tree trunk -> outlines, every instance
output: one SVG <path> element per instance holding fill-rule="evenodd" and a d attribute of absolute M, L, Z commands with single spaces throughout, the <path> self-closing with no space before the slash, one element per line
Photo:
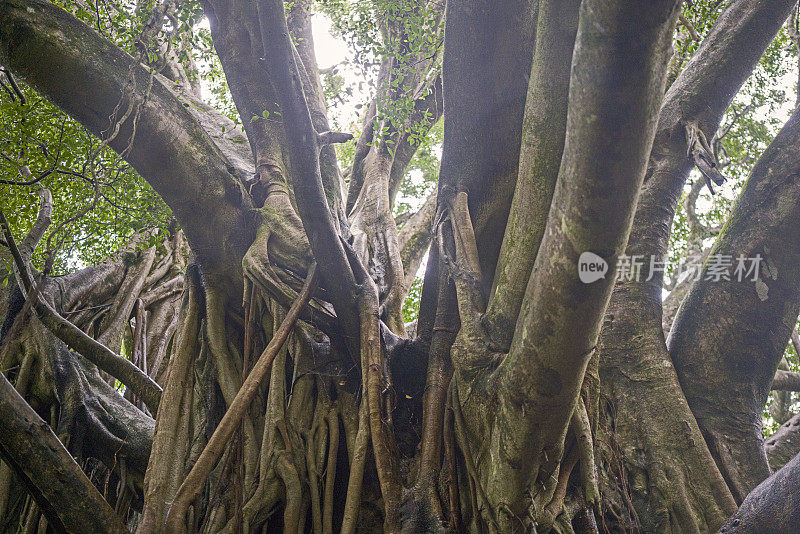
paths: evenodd
<path fill-rule="evenodd" d="M 799 466 L 795 416 L 762 448 L 760 415 L 770 388 L 791 388 L 795 376 L 774 374 L 800 307 L 800 279 L 791 275 L 797 251 L 797 111 L 756 166 L 712 254 L 763 256 L 765 279 L 751 282 L 695 283 L 662 305 L 663 273 L 646 271 L 646 280 L 615 280 L 612 273 L 586 284 L 577 267 L 587 251 L 612 267 L 622 256 L 664 256 L 683 184 L 694 165 L 713 179 L 720 178 L 706 141 L 796 2 L 736 0 L 728 4 L 684 70 L 665 88 L 679 2 L 503 0 L 416 2 L 406 14 L 445 42 L 412 47 L 416 29 L 403 19 L 382 21 L 381 38 L 401 51 L 381 58 L 375 97 L 364 119 L 346 190 L 332 144 L 352 136 L 330 131 L 309 22 L 310 3 L 228 0 L 201 1 L 244 132 L 185 88 L 177 87 L 61 9 L 42 0 L 7 0 L 0 5 L 0 62 L 122 154 L 168 203 L 181 227 L 159 246 L 127 249 L 104 263 L 58 278 L 44 277 L 28 318 L 22 310 L 38 274 L 29 270 L 30 256 L 49 221 L 45 209 L 17 257 L 0 257 L 17 274 L 9 290 L 0 290 L 3 325 L 0 365 L 15 384 L 0 376 L 0 413 L 16 431 L 0 438 L 0 532 L 18 523 L 34 529 L 43 513 L 51 529 L 68 531 L 205 532 L 701 532 L 799 528 L 798 514 L 773 511 L 794 504 Z M 392 212 L 400 182 L 417 148 L 413 138 L 443 117 L 444 135 L 438 190 L 399 229 Z M 430 244 L 418 322 L 414 331 L 402 324 L 401 303 Z M 386 114 L 387 101 L 408 111 L 399 122 Z"/>

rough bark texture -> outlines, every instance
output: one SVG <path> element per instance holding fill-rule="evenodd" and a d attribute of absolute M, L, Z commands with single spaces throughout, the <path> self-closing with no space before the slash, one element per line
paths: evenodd
<path fill-rule="evenodd" d="M 652 4 L 644 15 L 645 23 L 630 25 L 632 5 L 597 5 L 590 2 L 581 4 L 582 23 L 578 27 L 571 77 L 565 146 L 548 222 L 509 353 L 505 357 L 485 351 L 488 344 L 479 319 L 484 309 L 482 261 L 487 257 L 471 230 L 479 225 L 479 214 L 470 220 L 464 192 L 457 195 L 450 206 L 452 238 L 443 233 L 439 239 L 456 286 L 461 327 L 451 352 L 455 371 L 453 387 L 458 442 L 466 457 L 492 457 L 491 465 L 479 464 L 470 471 L 471 483 L 480 488 L 479 517 L 469 518 L 504 532 L 519 529 L 526 515 L 552 526 L 545 504 L 560 512 L 562 495 L 556 492 L 556 477 L 565 449 L 565 435 L 596 339 L 613 280 L 584 284 L 577 279 L 578 255 L 590 249 L 613 263 L 625 245 L 655 126 L 677 4 L 673 2 Z M 630 50 L 634 42 L 641 56 L 623 58 L 622 49 Z M 462 13 L 447 11 L 450 31 Z M 449 117 L 447 73 L 445 69 L 445 118 Z M 447 159 L 442 161 L 442 173 L 450 172 Z M 600 132 L 620 132 L 613 140 Z M 604 212 L 603 224 L 592 216 Z M 475 187 L 462 179 L 460 188 Z M 449 201 L 440 192 L 439 205 Z M 597 27 L 615 28 L 608 34 Z M 445 137 L 445 151 L 450 148 Z"/>
<path fill-rule="evenodd" d="M 609 524 L 625 528 L 643 528 L 650 531 L 714 530 L 737 507 L 733 495 L 715 464 L 682 391 L 664 340 L 661 297 L 662 273 L 655 272 L 651 278 L 646 267 L 640 281 L 617 281 L 600 339 L 600 378 L 604 391 L 602 435 L 597 438 L 603 450 L 600 470 L 617 474 L 606 489 Z M 741 2 L 729 3 L 685 69 L 670 86 L 662 105 L 656 135 L 626 254 L 659 259 L 667 252 L 671 224 L 685 179 L 692 166 L 686 132 L 688 125 L 696 124 L 711 136 L 736 91 L 741 85 L 788 14 L 792 2 Z"/>
<path fill-rule="evenodd" d="M 775 532 L 794 532 L 800 524 L 800 507 L 797 502 L 798 495 L 797 490 L 800 480 L 800 454 L 778 471 L 771 477 L 760 484 L 746 497 L 739 509 L 725 524 L 720 531 L 721 534 Z"/>
<path fill-rule="evenodd" d="M 786 223 L 799 216 L 800 189 L 796 178 L 800 173 L 800 154 L 795 149 L 800 139 L 800 114 L 795 112 L 753 168 L 746 185 L 710 256 L 719 255 L 730 256 L 735 266 L 738 258 L 763 258 L 758 278 L 732 276 L 731 280 L 714 281 L 705 276 L 694 285 L 678 313 L 669 338 L 669 348 L 684 393 L 721 471 L 739 501 L 770 474 L 763 447 L 762 428 L 762 412 L 773 379 L 800 310 L 800 279 L 791 275 L 800 252 L 800 248 L 794 246 L 800 239 Z M 722 323 L 739 325 L 735 329 L 721 328 Z M 704 274 L 712 267 L 710 261 L 705 264 Z M 698 352 L 703 354 L 702 360 L 695 357 Z"/>
<path fill-rule="evenodd" d="M 397 21 L 382 21 L 382 38 L 405 45 L 381 59 L 375 98 L 365 116 L 346 192 L 332 145 L 350 137 L 329 130 L 309 20 L 310 2 L 219 0 L 201 2 L 245 133 L 166 78 L 155 74 L 71 16 L 43 0 L 7 0 L 0 5 L 0 62 L 121 153 L 173 209 L 194 257 L 188 269 L 179 230 L 158 247 L 127 251 L 103 264 L 42 282 L 42 299 L 64 322 L 18 318 L 32 282 L 0 290 L 0 311 L 4 314 L 1 399 L 14 407 L 0 415 L 48 447 L 33 448 L 16 433 L 0 437 L 0 513 L 33 530 L 43 512 L 52 528 L 79 531 L 130 527 L 140 532 L 524 532 L 697 532 L 726 531 L 797 530 L 797 514 L 774 512 L 796 501 L 798 424 L 795 416 L 762 449 L 759 418 L 770 387 L 792 389 L 795 375 L 774 373 L 800 308 L 800 279 L 790 275 L 800 251 L 798 111 L 758 162 L 712 253 L 763 257 L 760 281 L 685 284 L 662 306 L 660 272 L 645 281 L 579 280 L 578 257 L 589 250 L 613 266 L 621 254 L 663 256 L 680 192 L 693 165 L 712 180 L 721 178 L 706 141 L 795 2 L 735 0 L 727 4 L 703 43 L 664 93 L 680 1 L 487 1 L 417 2 L 407 8 L 429 14 L 427 30 L 445 43 L 411 53 L 413 35 Z M 392 206 L 416 147 L 410 131 L 429 128 L 444 117 L 443 155 L 437 192 L 398 228 Z M 123 397 L 82 353 L 99 343 L 114 356 L 122 341 L 132 348 L 123 383 L 135 374 L 164 388 L 158 408 L 141 387 L 128 387 Z M 431 241 L 418 324 L 413 331 L 402 324 L 401 303 Z M 176 4 L 159 3 L 143 38 L 161 47 L 159 17 L 175 15 Z M 45 211 L 21 246 L 24 265 L 50 220 Z M 411 103 L 406 124 L 395 124 L 381 113 L 385 103 Z M 74 524 L 89 504 L 103 515 L 102 524 Z M 106 133 L 125 109 L 134 110 L 112 139 Z M 704 182 L 697 181 L 690 194 L 689 217 Z M 72 478 L 53 480 L 54 464 Z M 774 468 L 787 464 L 768 479 L 767 455 Z M 60 325 L 78 335 L 56 337 Z M 698 241 L 712 235 L 698 226 Z M 171 78 L 190 80 L 173 68 Z"/>
<path fill-rule="evenodd" d="M 771 469 L 776 471 L 786 464 L 800 452 L 800 415 L 795 415 L 778 428 L 776 432 L 765 441 L 765 450 Z"/>
<path fill-rule="evenodd" d="M 4 460 L 11 465 L 15 473 L 34 497 L 53 528 L 59 531 L 72 532 L 111 532 L 122 533 L 127 531 L 120 519 L 92 484 L 50 428 L 22 398 L 4 376 L 0 376 L 0 421 L 4 430 L 0 439 L 0 451 Z"/>
<path fill-rule="evenodd" d="M 483 321 L 490 337 L 503 350 L 508 350 L 525 293 L 525 288 L 543 236 L 563 151 L 566 127 L 570 71 L 577 27 L 580 1 L 557 5 L 551 2 L 541 2 L 539 6 L 539 17 L 530 83 L 525 105 L 519 168 L 513 200 L 492 288 L 490 303 Z"/>

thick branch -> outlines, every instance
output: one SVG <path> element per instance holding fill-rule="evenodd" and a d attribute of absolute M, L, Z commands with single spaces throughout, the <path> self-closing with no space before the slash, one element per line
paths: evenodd
<path fill-rule="evenodd" d="M 249 143 L 251 155 L 248 159 L 255 161 L 255 172 L 254 183 L 250 185 L 250 191 L 257 205 L 263 202 L 264 188 L 268 191 L 271 182 L 287 183 L 283 133 L 274 88 L 267 78 L 263 63 L 263 48 L 260 37 L 256 4 L 245 0 L 202 1 L 204 12 L 209 21 L 214 48 L 224 70 L 225 76 Z"/>
<path fill-rule="evenodd" d="M 36 221 L 29 232 L 23 239 L 20 245 L 20 253 L 25 258 L 30 258 L 39 241 L 40 241 L 51 222 L 52 209 L 53 205 L 52 195 L 49 190 L 45 189 L 39 192 L 41 201 Z"/>
<path fill-rule="evenodd" d="M 387 385 L 383 375 L 385 364 L 383 360 L 385 352 L 380 339 L 380 322 L 377 314 L 378 302 L 377 287 L 365 287 L 359 302 L 361 318 L 362 375 L 364 394 L 362 401 L 368 406 L 369 424 L 372 446 L 384 507 L 384 531 L 388 533 L 399 533 L 400 518 L 398 509 L 403 488 L 397 449 L 392 428 L 384 419 L 384 403 L 382 397 Z"/>
<path fill-rule="evenodd" d="M 800 528 L 800 455 L 797 456 L 778 471 L 755 488 L 746 498 L 739 509 L 720 530 L 720 534 L 756 534 L 768 532 L 797 532 Z"/>
<path fill-rule="evenodd" d="M 346 214 L 350 215 L 362 190 L 364 183 L 364 166 L 367 155 L 373 150 L 375 133 L 377 106 L 377 99 L 373 99 L 364 117 L 362 131 L 354 150 L 353 163 L 349 170 L 350 178 L 347 193 L 345 208 Z M 385 76 L 383 66 L 378 75 L 378 84 Z"/>
<path fill-rule="evenodd" d="M 774 36 L 787 17 L 794 2 L 790 0 L 735 0 L 719 16 L 710 32 L 688 64 L 666 93 L 660 114 L 653 149 L 638 206 L 627 254 L 664 256 L 669 244 L 669 231 L 685 181 L 695 162 L 691 159 L 687 125 L 692 124 L 704 132 L 706 138 L 712 138 L 723 115 L 736 93 L 752 71 Z M 662 273 L 657 273 L 648 285 L 650 291 L 660 299 Z"/>
<path fill-rule="evenodd" d="M 293 38 L 296 60 L 299 69 L 313 124 L 317 132 L 327 132 L 330 128 L 328 121 L 324 92 L 315 55 L 315 50 L 310 13 L 313 9 L 313 2 L 309 0 L 301 0 L 290 3 L 287 15 L 287 25 Z M 323 185 L 333 216 L 343 222 L 345 217 L 342 199 L 341 178 L 336 154 L 333 147 L 323 143 L 320 149 L 320 172 Z"/>
<path fill-rule="evenodd" d="M 568 2 L 540 2 L 536 44 L 524 118 L 519 173 L 490 298 L 484 322 L 490 339 L 506 352 L 509 348 L 529 277 L 544 233 L 561 160 L 566 130 L 568 93 L 573 51 L 578 22 L 579 1 L 572 0 Z"/>
<path fill-rule="evenodd" d="M 800 373 L 792 372 L 778 369 L 776 372 L 771 385 L 771 390 L 789 391 L 800 392 Z"/>
<path fill-rule="evenodd" d="M 128 532 L 123 523 L 89 480 L 50 428 L 22 398 L 2 373 L 0 373 L 0 425 L 3 430 L 0 434 L 0 455 L 12 467 L 34 497 L 53 528 L 68 532 L 114 532 L 122 534 Z"/>
<path fill-rule="evenodd" d="M 613 266 L 625 247 L 653 139 L 679 3 L 669 0 L 641 4 L 637 2 L 608 2 L 582 1 L 571 73 L 565 147 L 546 230 L 527 289 L 509 354 L 498 370 L 498 440 L 491 446 L 504 467 L 493 472 L 490 490 L 512 487 L 528 487 L 543 468 L 545 478 L 557 464 L 553 451 L 559 451 L 584 377 L 587 364 L 596 347 L 597 339 L 613 285 L 613 276 L 585 283 L 579 278 L 578 259 L 589 250 Z"/>
<path fill-rule="evenodd" d="M 359 320 L 356 308 L 357 289 L 353 273 L 341 242 L 337 228 L 327 202 L 320 172 L 320 147 L 304 92 L 285 18 L 283 2 L 276 0 L 269 0 L 259 4 L 258 9 L 264 53 L 269 73 L 277 93 L 286 136 L 291 172 L 295 178 L 292 183 L 299 213 L 326 286 L 330 291 L 331 299 L 338 316 L 349 336 L 348 341 L 356 345 Z"/>
<path fill-rule="evenodd" d="M 449 2 L 447 6 L 443 69 L 444 130 L 442 157 L 438 187 L 438 207 L 446 206 L 457 191 L 466 191 L 480 258 L 480 268 L 486 287 L 491 284 L 508 215 L 518 171 L 522 125 L 536 29 L 537 3 L 524 0 L 483 0 L 479 2 Z M 490 287 L 483 288 L 487 295 Z"/>
<path fill-rule="evenodd" d="M 241 286 L 240 261 L 253 237 L 248 233 L 247 213 L 250 203 L 239 180 L 246 171 L 238 169 L 219 147 L 230 145 L 224 134 L 216 133 L 216 141 L 209 136 L 199 119 L 216 116 L 208 107 L 185 102 L 168 86 L 172 83 L 156 75 L 146 102 L 140 104 L 139 112 L 124 123 L 110 146 L 120 152 L 130 148 L 125 157 L 165 200 L 177 217 L 194 252 L 206 268 L 221 271 L 234 289 Z M 63 10 L 43 0 L 11 0 L 0 5 L 0 60 L 44 95 L 102 139 L 110 129 L 109 119 L 118 106 L 124 110 L 132 99 L 142 101 L 151 75 L 146 68 Z M 133 117 L 138 115 L 136 134 L 131 141 Z"/>
<path fill-rule="evenodd" d="M 777 368 L 800 310 L 800 278 L 793 275 L 800 252 L 800 183 L 800 112 L 796 110 L 754 167 L 735 207 L 706 263 L 700 280 L 696 282 L 681 306 L 672 328 L 668 344 L 683 390 L 722 472 L 740 500 L 770 473 L 762 446 L 762 410 Z M 713 268 L 724 268 L 727 261 L 729 274 L 715 279 Z"/>
<path fill-rule="evenodd" d="M 766 440 L 764 446 L 770 466 L 774 472 L 778 470 L 800 452 L 800 414 L 793 416 L 778 428 L 776 432 Z"/>
<path fill-rule="evenodd" d="M 787 16 L 794 0 L 771 1 L 734 0 L 717 19 L 713 28 L 684 70 L 671 86 L 664 98 L 644 185 L 640 196 L 626 255 L 660 259 L 667 253 L 670 228 L 685 181 L 693 165 L 689 158 L 685 124 L 695 122 L 711 138 L 729 103 L 752 70 Z M 662 275 L 657 271 L 649 281 L 617 283 L 608 313 L 613 320 L 606 323 L 601 338 L 601 375 L 628 385 L 613 393 L 626 439 L 633 440 L 655 456 L 669 433 L 654 437 L 651 430 L 653 418 L 642 417 L 640 412 L 664 419 L 664 396 L 673 399 L 670 410 L 685 422 L 692 437 L 683 441 L 677 456 L 695 459 L 679 468 L 688 476 L 701 466 L 705 475 L 695 481 L 699 505 L 712 512 L 707 514 L 709 528 L 717 528 L 719 517 L 730 512 L 731 496 L 719 487 L 720 476 L 715 467 L 707 464 L 709 455 L 705 444 L 698 442 L 699 435 L 674 373 L 662 338 Z M 674 477 L 659 477 L 659 492 L 634 489 L 633 498 L 644 504 L 637 509 L 646 529 L 657 527 L 661 513 L 678 513 L 684 506 L 684 485 Z M 624 458 L 626 468 L 637 472 L 639 456 L 629 455 Z M 660 396 L 651 395 L 652 386 L 670 392 Z M 666 499 L 655 499 L 656 494 L 669 495 Z"/>
<path fill-rule="evenodd" d="M 426 200 L 422 207 L 409 218 L 398 232 L 398 240 L 405 278 L 404 285 L 407 291 L 416 275 L 422 260 L 428 250 L 433 234 L 432 225 L 436 210 L 436 192 L 434 191 Z"/>
<path fill-rule="evenodd" d="M 43 299 L 37 295 L 33 305 L 42 323 L 57 337 L 97 366 L 122 382 L 143 400 L 152 413 L 156 412 L 162 389 L 145 373 L 128 360 L 116 354 L 105 346 L 92 338 L 73 324 L 64 318 Z M 10 248 L 26 293 L 34 289 L 29 273 L 29 267 L 17 248 L 5 217 L 0 210 L 0 224 L 2 225 L 6 240 Z"/>

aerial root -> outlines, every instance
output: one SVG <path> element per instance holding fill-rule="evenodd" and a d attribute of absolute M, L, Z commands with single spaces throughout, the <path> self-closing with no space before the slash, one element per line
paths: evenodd
<path fill-rule="evenodd" d="M 570 425 L 577 442 L 580 463 L 581 483 L 585 501 L 588 507 L 595 511 L 599 511 L 600 497 L 597 481 L 597 471 L 594 456 L 594 447 L 590 424 L 586 407 L 582 398 L 579 398 Z"/>
<path fill-rule="evenodd" d="M 322 506 L 319 488 L 319 483 L 320 473 L 318 469 L 320 462 L 319 456 L 320 448 L 324 450 L 325 442 L 325 438 L 317 439 L 318 436 L 323 435 L 327 437 L 326 425 L 327 409 L 323 415 L 322 401 L 318 400 L 315 409 L 314 422 L 311 429 L 304 432 L 305 444 L 305 455 L 312 516 L 312 525 L 314 534 L 322 534 Z"/>
<path fill-rule="evenodd" d="M 326 467 L 326 475 L 324 492 L 323 513 L 323 534 L 333 534 L 333 510 L 334 488 L 338 455 L 339 437 L 339 415 L 337 407 L 332 407 L 328 414 L 328 428 L 329 436 L 328 457 Z"/>
<path fill-rule="evenodd" d="M 384 504 L 385 524 L 385 531 L 396 531 L 400 528 L 398 511 L 402 483 L 397 462 L 396 446 L 392 429 L 385 421 L 381 407 L 382 393 L 386 382 L 383 375 L 385 351 L 380 341 L 379 322 L 377 311 L 377 291 L 374 287 L 364 291 L 361 304 L 361 345 L 363 373 L 366 379 L 364 383 L 366 394 L 362 400 L 367 402 L 369 409 L 369 426 L 375 461 Z"/>
<path fill-rule="evenodd" d="M 368 399 L 364 396 L 359 409 L 358 428 L 351 460 L 350 471 L 341 534 L 354 534 L 360 503 L 369 434 L 369 418 Z"/>
<path fill-rule="evenodd" d="M 284 532 L 300 532 L 299 528 L 301 520 L 301 513 L 303 510 L 303 494 L 301 482 L 296 468 L 293 464 L 290 453 L 284 451 L 279 453 L 276 459 L 276 471 L 283 482 L 286 489 L 286 493 L 284 515 Z"/>
<path fill-rule="evenodd" d="M 299 315 L 301 309 L 309 299 L 317 280 L 316 266 L 312 264 L 300 295 L 287 313 L 286 317 L 261 355 L 242 386 L 236 394 L 229 407 L 206 446 L 177 492 L 172 508 L 167 515 L 166 526 L 168 532 L 182 532 L 185 528 L 185 518 L 189 506 L 201 491 L 205 482 L 233 434 L 244 418 L 249 406 L 256 394 L 273 361 L 285 343 Z"/>
<path fill-rule="evenodd" d="M 541 527 L 543 532 L 549 531 L 556 521 L 556 518 L 561 514 L 564 509 L 564 499 L 567 492 L 569 479 L 572 472 L 579 459 L 579 453 L 577 445 L 573 444 L 569 449 L 561 464 L 559 474 L 551 500 L 538 515 L 537 522 L 539 527 Z"/>
<path fill-rule="evenodd" d="M 443 430 L 445 457 L 448 473 L 448 477 L 449 519 L 449 525 L 453 532 L 459 533 L 463 531 L 458 483 L 458 479 L 455 444 L 455 417 L 454 410 L 451 404 L 450 391 L 448 388 L 448 397 L 445 406 L 445 418 Z"/>
<path fill-rule="evenodd" d="M 445 259 L 456 288 L 459 313 L 462 323 L 462 329 L 465 325 L 471 330 L 480 328 L 480 318 L 485 310 L 485 300 L 481 290 L 482 284 L 482 276 L 474 231 L 468 207 L 468 198 L 466 192 L 458 192 L 451 203 L 449 210 L 449 223 L 446 229 L 444 223 L 448 221 L 442 221 L 438 227 L 440 257 Z M 448 246 L 451 238 L 453 243 L 453 250 Z"/>

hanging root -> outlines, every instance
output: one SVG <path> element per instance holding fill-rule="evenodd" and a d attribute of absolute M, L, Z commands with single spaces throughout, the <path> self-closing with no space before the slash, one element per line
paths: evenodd
<path fill-rule="evenodd" d="M 151 459 L 166 468 L 151 468 L 147 470 L 145 507 L 139 531 L 143 533 L 157 532 L 164 517 L 166 504 L 177 489 L 177 473 L 182 473 L 183 457 L 177 453 L 180 423 L 182 416 L 183 399 L 188 395 L 187 389 L 192 387 L 193 380 L 190 372 L 192 359 L 197 351 L 197 341 L 199 336 L 202 304 L 202 288 L 196 268 L 191 266 L 190 271 L 194 273 L 187 276 L 186 313 L 182 318 L 177 347 L 171 356 L 164 394 L 165 404 L 157 415 L 156 424 L 157 428 L 151 453 Z"/>
<path fill-rule="evenodd" d="M 465 434 L 466 424 L 462 410 L 457 388 L 452 382 L 450 386 L 451 407 L 454 415 L 454 428 L 458 442 L 462 444 L 463 456 L 469 482 L 470 489 L 469 493 L 473 496 L 472 509 L 473 515 L 480 515 L 486 523 L 496 530 L 498 524 L 495 510 L 490 503 L 481 483 L 472 452 L 470 442 Z"/>
<path fill-rule="evenodd" d="M 399 519 L 397 512 L 402 484 L 397 463 L 396 446 L 393 439 L 392 429 L 384 421 L 381 405 L 383 386 L 383 352 L 378 331 L 377 294 L 373 294 L 371 299 L 367 300 L 368 304 L 362 304 L 361 323 L 361 347 L 363 364 L 367 366 L 366 372 L 367 380 L 365 388 L 369 409 L 370 431 L 377 471 L 383 497 L 387 532 L 399 529 Z"/>
<path fill-rule="evenodd" d="M 249 406 L 253 399 L 272 362 L 286 341 L 299 315 L 301 309 L 307 302 L 316 283 L 316 266 L 312 265 L 298 299 L 289 310 L 283 322 L 264 351 L 259 358 L 248 377 L 236 395 L 200 456 L 176 494 L 172 509 L 168 513 L 166 521 L 167 531 L 177 533 L 185 530 L 184 522 L 189 505 L 196 500 L 207 478 L 234 432 L 243 419 Z"/>
<path fill-rule="evenodd" d="M 359 298 L 360 344 L 363 388 L 365 392 L 362 402 L 368 406 L 370 436 L 384 505 L 384 530 L 388 532 L 397 532 L 400 528 L 399 508 L 402 481 L 399 470 L 397 449 L 392 428 L 383 418 L 381 403 L 386 384 L 384 373 L 386 368 L 385 349 L 380 337 L 380 321 L 378 313 L 378 290 L 351 247 L 342 241 L 357 282 L 362 285 Z"/>
<path fill-rule="evenodd" d="M 445 459 L 448 471 L 448 476 L 447 480 L 449 503 L 449 526 L 452 531 L 458 533 L 463 532 L 463 528 L 461 515 L 456 456 L 454 427 L 455 423 L 455 416 L 454 411 L 451 405 L 452 400 L 448 391 L 448 397 L 445 410 L 444 433 L 444 439 Z"/>
<path fill-rule="evenodd" d="M 314 422 L 309 430 L 303 432 L 303 436 L 305 445 L 305 457 L 309 491 L 313 533 L 318 534 L 322 534 L 322 509 L 319 488 L 319 476 L 317 456 L 318 454 L 318 444 L 314 438 L 319 434 L 325 432 L 320 430 L 325 424 L 321 406 L 324 403 L 317 401 L 315 408 Z"/>
<path fill-rule="evenodd" d="M 355 533 L 356 522 L 360 505 L 363 480 L 369 436 L 369 418 L 368 399 L 363 397 L 359 411 L 358 428 L 351 458 L 350 471 L 341 534 L 351 534 Z"/>
<path fill-rule="evenodd" d="M 339 416 L 337 407 L 332 407 L 328 414 L 328 425 L 329 436 L 328 457 L 326 467 L 326 475 L 324 492 L 323 513 L 323 534 L 333 534 L 333 510 L 334 488 L 337 464 L 339 440 Z"/>
<path fill-rule="evenodd" d="M 284 532 L 300 532 L 301 514 L 303 510 L 303 494 L 302 487 L 298 473 L 292 461 L 291 454 L 287 452 L 281 452 L 276 459 L 276 471 L 283 482 L 286 489 L 286 493 L 284 515 Z"/>
<path fill-rule="evenodd" d="M 589 420 L 585 404 L 581 397 L 577 404 L 571 422 L 570 427 L 576 439 L 580 462 L 581 484 L 586 504 L 589 508 L 595 511 L 599 511 L 600 495 L 597 482 L 597 473 L 594 456 L 594 447 Z"/>
<path fill-rule="evenodd" d="M 575 467 L 579 463 L 580 474 L 579 482 L 582 493 L 579 499 L 590 512 L 598 510 L 600 497 L 597 482 L 592 439 L 588 416 L 583 399 L 579 398 L 573 413 L 565 442 L 567 446 L 567 451 L 559 466 L 559 474 L 550 501 L 536 516 L 538 527 L 547 532 L 551 527 L 556 528 L 559 524 L 559 517 L 565 510 L 565 498 L 567 494 L 570 477 Z"/>
<path fill-rule="evenodd" d="M 259 482 L 255 492 L 245 505 L 243 510 L 245 529 L 255 527 L 266 518 L 266 513 L 279 501 L 281 484 L 274 467 L 274 459 L 280 451 L 291 446 L 283 443 L 283 437 L 278 434 L 277 429 L 285 426 L 286 369 L 288 346 L 284 344 L 276 356 L 271 368 L 268 390 L 266 396 L 267 405 L 264 420 L 259 465 Z M 277 331 L 285 316 L 285 311 L 278 305 L 273 305 L 271 326 L 268 330 Z"/>
<path fill-rule="evenodd" d="M 578 461 L 579 455 L 577 447 L 573 445 L 569 449 L 560 466 L 559 474 L 551 500 L 537 516 L 537 528 L 540 528 L 542 532 L 548 532 L 564 509 L 564 499 L 567 492 L 569 479 L 573 469 Z"/>
<path fill-rule="evenodd" d="M 468 328 L 472 336 L 476 336 L 480 331 L 480 318 L 485 309 L 485 299 L 481 291 L 482 283 L 482 275 L 480 267 L 475 236 L 468 207 L 468 198 L 466 192 L 458 192 L 452 201 L 450 209 L 450 223 L 447 228 L 452 235 L 454 251 L 450 251 L 447 245 L 448 240 L 445 231 L 444 224 L 439 226 L 439 237 L 440 255 L 447 263 L 450 271 L 450 275 L 455 283 L 462 328 Z"/>

